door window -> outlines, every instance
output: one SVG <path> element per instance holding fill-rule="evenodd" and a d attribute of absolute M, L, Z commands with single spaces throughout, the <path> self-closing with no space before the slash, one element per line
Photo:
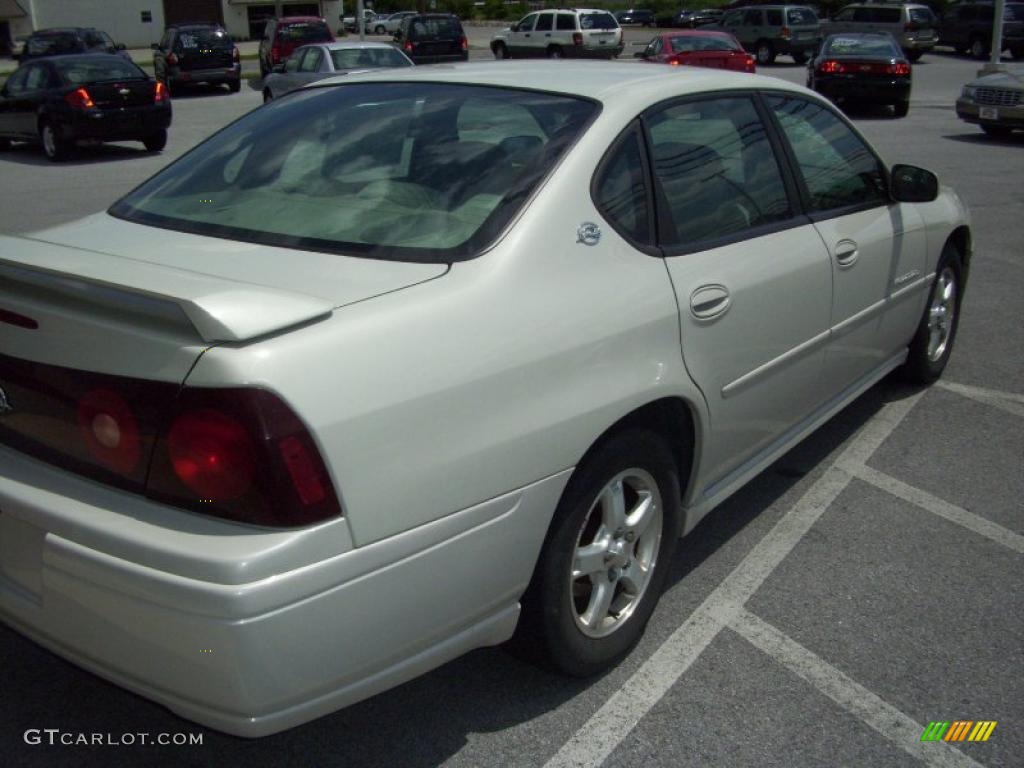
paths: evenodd
<path fill-rule="evenodd" d="M 642 157 L 641 140 L 639 130 L 633 129 L 620 140 L 603 162 L 595 186 L 595 202 L 604 217 L 623 235 L 634 242 L 648 244 L 652 242 L 650 200 Z"/>
<path fill-rule="evenodd" d="M 554 14 L 550 13 L 544 13 L 539 16 L 535 27 L 536 31 L 551 31 L 553 28 Z"/>
<path fill-rule="evenodd" d="M 516 31 L 525 32 L 532 31 L 535 23 L 539 14 L 533 13 L 535 14 L 530 14 L 525 17 L 518 23 Z"/>
<path fill-rule="evenodd" d="M 29 67 L 25 83 L 25 91 L 32 91 L 41 90 L 49 87 L 50 78 L 48 69 L 44 66 L 40 65 Z"/>
<path fill-rule="evenodd" d="M 813 211 L 828 211 L 852 206 L 867 207 L 889 204 L 885 171 L 877 157 L 846 123 L 824 106 L 796 98 L 772 96 L 766 99 L 778 120 L 793 152 L 808 193 L 810 206 Z"/>
<path fill-rule="evenodd" d="M 15 96 L 19 95 L 25 91 L 25 83 L 28 72 L 28 68 L 17 71 L 9 77 L 6 83 L 6 91 L 8 96 Z"/>
<path fill-rule="evenodd" d="M 667 246 L 690 247 L 699 242 L 737 235 L 749 229 L 789 219 L 792 212 L 781 171 L 763 124 L 751 99 L 746 97 L 731 97 L 688 102 L 664 108 L 645 118 L 650 136 L 654 172 L 667 213 L 666 225 L 660 233 L 662 242 Z"/>
<path fill-rule="evenodd" d="M 317 72 L 323 57 L 322 49 L 316 48 L 310 48 L 304 54 L 299 66 L 299 72 Z"/>

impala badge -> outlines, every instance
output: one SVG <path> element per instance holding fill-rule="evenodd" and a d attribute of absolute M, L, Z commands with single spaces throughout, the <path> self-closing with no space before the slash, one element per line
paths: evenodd
<path fill-rule="evenodd" d="M 13 411 L 13 407 L 10 404 L 7 398 L 6 392 L 0 387 L 0 416 L 2 416 Z"/>
<path fill-rule="evenodd" d="M 597 224 L 590 222 L 583 222 L 577 230 L 577 243 L 581 243 L 590 246 L 597 245 L 601 237 L 601 231 Z"/>

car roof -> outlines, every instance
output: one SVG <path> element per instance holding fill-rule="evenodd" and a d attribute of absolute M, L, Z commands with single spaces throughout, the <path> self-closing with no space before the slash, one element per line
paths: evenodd
<path fill-rule="evenodd" d="M 625 109 L 636 113 L 666 98 L 666 86 L 674 95 L 682 96 L 716 90 L 761 88 L 806 93 L 806 89 L 777 78 L 725 70 L 688 68 L 684 74 L 676 68 L 641 66 L 631 62 L 580 61 L 564 60 L 554 66 L 548 61 L 513 60 L 384 70 L 323 80 L 317 85 L 327 85 L 371 81 L 434 82 L 524 89 L 523 83 L 543 83 L 532 90 L 578 96 L 602 101 L 606 108 Z"/>
<path fill-rule="evenodd" d="M 224 29 L 223 25 L 216 22 L 189 22 L 187 23 L 179 23 L 168 25 L 167 29 L 183 29 L 204 28 Z"/>
<path fill-rule="evenodd" d="M 77 34 L 86 31 L 93 31 L 95 28 L 69 27 L 57 27 L 53 28 L 48 28 L 37 30 L 31 34 L 41 36 L 68 34 Z"/>
<path fill-rule="evenodd" d="M 302 47 L 318 47 L 325 48 L 329 50 L 356 49 L 397 49 L 394 45 L 388 42 L 374 41 L 360 41 L 339 41 L 309 44 Z"/>
<path fill-rule="evenodd" d="M 33 60 L 29 63 L 58 63 L 79 61 L 89 63 L 93 63 L 105 61 L 120 63 L 118 64 L 130 63 L 135 64 L 123 56 L 115 54 L 99 53 L 74 53 L 70 54 L 65 54 L 49 56 L 38 60 Z"/>

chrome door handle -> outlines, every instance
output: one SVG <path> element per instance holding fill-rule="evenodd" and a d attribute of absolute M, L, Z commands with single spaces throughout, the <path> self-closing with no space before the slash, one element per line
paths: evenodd
<path fill-rule="evenodd" d="M 700 320 L 710 320 L 718 317 L 725 313 L 731 304 L 731 299 L 728 289 L 724 286 L 717 284 L 710 284 L 695 289 L 690 295 L 690 309 L 693 316 Z"/>
<path fill-rule="evenodd" d="M 858 246 L 853 240 L 842 240 L 835 246 L 835 258 L 838 266 L 842 268 L 848 268 L 855 263 L 859 255 Z"/>

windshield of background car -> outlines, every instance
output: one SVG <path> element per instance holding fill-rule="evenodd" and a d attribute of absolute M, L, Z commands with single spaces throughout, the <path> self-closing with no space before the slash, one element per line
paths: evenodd
<path fill-rule="evenodd" d="M 26 53 L 34 56 L 73 53 L 80 51 L 83 47 L 77 35 L 73 33 L 59 33 L 54 34 L 35 36 L 30 37 L 26 45 Z"/>
<path fill-rule="evenodd" d="M 615 17 L 608 13 L 584 13 L 580 15 L 580 29 L 584 30 L 601 29 L 618 29 L 619 25 Z"/>
<path fill-rule="evenodd" d="M 460 22 L 454 18 L 421 18 L 414 20 L 411 24 L 410 35 L 414 40 L 447 40 L 459 38 L 464 34 Z"/>
<path fill-rule="evenodd" d="M 787 23 L 794 26 L 801 25 L 813 25 L 818 23 L 818 18 L 814 12 L 808 8 L 791 8 L 787 10 Z"/>
<path fill-rule="evenodd" d="M 563 95 L 490 87 L 435 83 L 391 83 L 373 82 L 307 89 L 269 104 L 239 119 L 118 201 L 108 212 L 119 218 L 163 228 L 270 245 L 403 261 L 448 262 L 472 257 L 492 243 L 598 111 L 596 103 Z"/>
<path fill-rule="evenodd" d="M 332 37 L 330 31 L 324 22 L 310 22 L 308 23 L 295 23 L 282 27 L 277 34 L 279 39 L 292 41 L 297 45 L 318 42 L 330 41 Z"/>
<path fill-rule="evenodd" d="M 115 82 L 138 79 L 147 79 L 148 75 L 138 67 L 132 63 L 119 57 L 115 59 L 102 58 L 98 60 L 91 57 L 78 57 L 70 61 L 55 61 L 54 64 L 59 74 L 66 83 L 73 85 L 96 83 L 108 81 Z"/>
<path fill-rule="evenodd" d="M 897 52 L 893 43 L 886 39 L 880 38 L 862 38 L 847 36 L 829 38 L 824 47 L 824 54 L 836 56 L 887 57 L 897 56 Z"/>
<path fill-rule="evenodd" d="M 370 68 L 399 67 L 412 66 L 412 62 L 395 48 L 372 48 L 364 49 L 352 48 L 350 49 L 340 49 L 329 51 L 335 70 Z"/>
<path fill-rule="evenodd" d="M 686 53 L 700 51 L 738 51 L 742 50 L 738 43 L 726 38 L 709 36 L 705 37 L 699 36 L 681 36 L 671 38 L 671 48 L 674 53 Z"/>
<path fill-rule="evenodd" d="M 179 31 L 177 42 L 177 48 L 189 51 L 200 49 L 223 48 L 233 47 L 233 41 L 224 29 L 213 28 L 187 28 Z"/>

